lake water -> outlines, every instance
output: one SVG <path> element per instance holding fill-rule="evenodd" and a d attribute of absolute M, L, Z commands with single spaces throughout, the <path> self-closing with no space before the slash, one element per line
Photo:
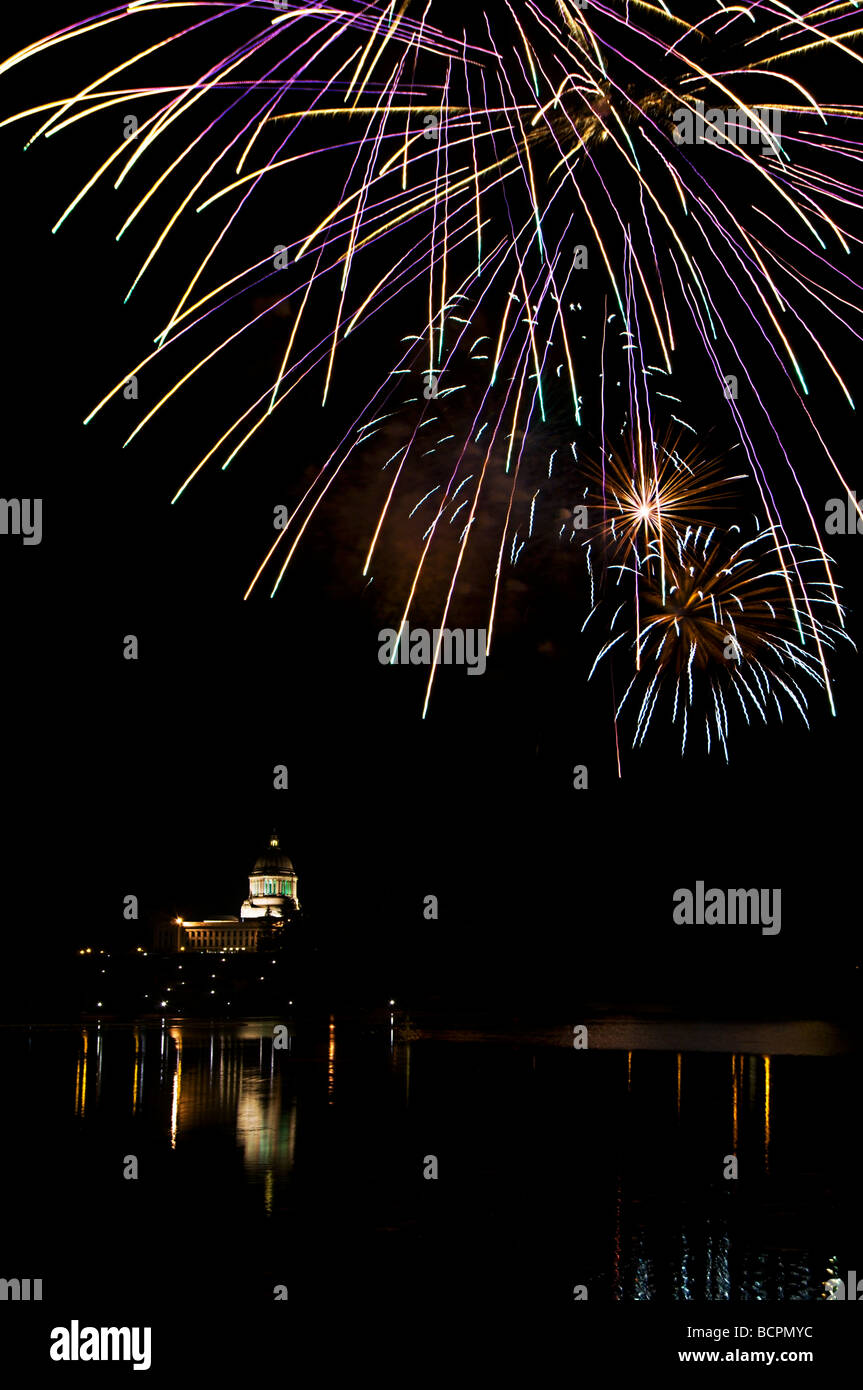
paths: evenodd
<path fill-rule="evenodd" d="M 573 1047 L 575 1024 L 454 1023 L 383 1010 L 374 1019 L 339 1016 L 209 1023 L 165 1020 L 164 1024 L 0 1029 L 5 1118 L 4 1191 L 16 1193 L 4 1240 L 6 1270 L 46 1271 L 67 1285 L 85 1274 L 105 1286 L 118 1270 L 143 1289 L 162 1279 L 185 1302 L 218 1277 L 230 1286 L 232 1302 L 282 1283 L 295 1295 L 332 1297 L 372 1285 L 385 1294 L 417 1275 L 446 1283 L 453 1295 L 523 1286 L 542 1299 L 571 1301 L 577 1285 L 599 1302 L 822 1300 L 827 1280 L 858 1264 L 846 1223 L 854 1199 L 857 1063 L 838 1027 L 825 1022 L 711 1023 L 607 1017 L 588 1023 L 588 1049 Z M 731 1155 L 737 1159 L 738 1178 L 725 1178 Z M 276 1024 L 284 1024 L 284 1049 L 276 1046 Z"/>

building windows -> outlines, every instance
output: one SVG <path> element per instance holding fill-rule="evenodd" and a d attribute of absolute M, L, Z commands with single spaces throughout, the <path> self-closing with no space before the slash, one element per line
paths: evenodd
<path fill-rule="evenodd" d="M 250 893 L 252 898 L 259 897 L 269 897 L 284 896 L 289 897 L 293 895 L 294 879 L 271 879 L 263 877 L 258 878 L 250 878 Z"/>

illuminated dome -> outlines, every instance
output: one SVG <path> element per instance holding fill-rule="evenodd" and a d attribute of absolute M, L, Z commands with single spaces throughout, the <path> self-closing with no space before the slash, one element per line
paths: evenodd
<path fill-rule="evenodd" d="M 268 849 L 257 859 L 249 879 L 249 895 L 242 905 L 240 915 L 241 921 L 264 917 L 273 922 L 283 921 L 300 909 L 297 894 L 297 875 L 290 857 L 280 849 L 278 834 L 274 831 L 270 836 Z"/>
<path fill-rule="evenodd" d="M 281 873 L 294 874 L 294 867 L 291 858 L 279 848 L 279 837 L 274 831 L 269 840 L 269 849 L 256 860 L 253 871 L 253 875 L 260 872 L 273 873 Z"/>

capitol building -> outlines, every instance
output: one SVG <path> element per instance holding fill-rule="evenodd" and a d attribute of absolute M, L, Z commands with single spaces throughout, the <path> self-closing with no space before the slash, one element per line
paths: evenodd
<path fill-rule="evenodd" d="M 194 920 L 178 917 L 156 930 L 155 949 L 163 951 L 253 952 L 267 949 L 281 937 L 284 927 L 300 908 L 297 892 L 297 875 L 290 857 L 281 850 L 276 831 L 271 834 L 267 849 L 256 860 L 249 878 L 249 894 L 242 904 L 239 916 Z"/>

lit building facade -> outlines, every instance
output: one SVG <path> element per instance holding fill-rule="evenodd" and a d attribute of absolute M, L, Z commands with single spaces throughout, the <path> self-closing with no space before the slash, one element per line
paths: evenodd
<path fill-rule="evenodd" d="M 278 835 L 274 831 L 270 838 L 268 850 L 258 858 L 249 879 L 250 888 L 248 897 L 241 906 L 241 921 L 250 922 L 266 917 L 283 922 L 300 908 L 297 896 L 297 876 L 291 859 L 281 850 Z"/>
<path fill-rule="evenodd" d="M 278 835 L 273 831 L 267 849 L 256 861 L 249 878 L 249 895 L 240 908 L 240 916 L 193 920 L 179 917 L 158 927 L 155 934 L 155 949 L 168 952 L 253 952 L 269 948 L 282 937 L 285 925 L 299 910 L 297 891 L 298 878 L 291 860 L 280 848 Z"/>

